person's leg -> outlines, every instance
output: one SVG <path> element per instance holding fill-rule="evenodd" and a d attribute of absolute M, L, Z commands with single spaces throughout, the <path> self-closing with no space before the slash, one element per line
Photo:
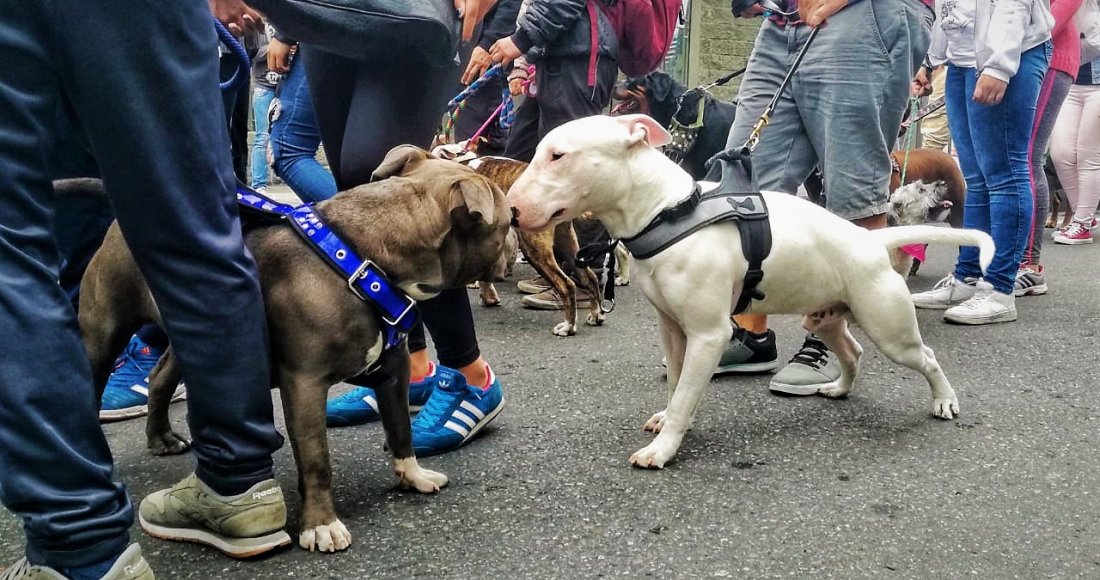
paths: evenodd
<path fill-rule="evenodd" d="M 1081 114 L 1082 124 L 1079 129 L 1077 141 L 1077 168 L 1078 178 L 1076 202 L 1074 206 L 1074 222 L 1070 228 L 1078 231 L 1072 232 L 1068 229 L 1060 236 L 1063 242 L 1091 243 L 1092 238 L 1091 231 L 1094 227 L 1097 204 L 1100 199 L 1100 124 L 1096 121 L 1100 116 L 1100 88 L 1093 86 L 1082 86 L 1083 105 Z"/>
<path fill-rule="evenodd" d="M 1010 82 L 1000 103 L 988 107 L 971 101 L 969 112 L 975 154 L 988 188 L 988 222 L 979 225 L 986 225 L 996 245 L 992 261 L 972 298 L 947 310 L 943 315 L 946 321 L 967 324 L 983 324 L 1016 320 L 1014 285 L 1022 254 L 1031 231 L 1033 206 L 1029 159 L 1030 144 L 1038 99 L 1050 56 L 1050 43 L 1022 53 L 1019 69 Z M 959 261 L 964 271 L 977 269 L 978 249 L 966 247 L 960 250 Z M 967 215 L 971 211 L 968 200 Z"/>
<path fill-rule="evenodd" d="M 249 87 L 248 70 L 239 72 L 246 77 L 240 84 L 230 90 L 222 92 L 222 100 L 225 108 L 226 124 L 230 141 L 232 164 L 234 174 L 237 180 L 243 183 L 247 183 L 247 173 L 248 151 L 247 144 Z M 239 67 L 239 62 L 233 54 L 226 53 L 220 57 L 220 78 L 225 81 L 232 77 Z"/>
<path fill-rule="evenodd" d="M 206 49 L 215 42 L 207 6 L 200 0 L 171 3 L 172 10 L 102 0 L 58 10 L 73 31 L 92 25 L 118 33 L 73 40 L 67 55 L 75 66 L 65 80 L 97 155 L 122 230 L 154 295 L 191 390 L 189 417 L 199 478 L 224 493 L 237 493 L 272 475 L 272 453 L 283 441 L 273 426 L 265 317 L 254 261 L 244 247 L 236 208 L 234 177 L 226 158 L 229 146 L 218 106 L 217 67 Z M 158 29 L 156 36 L 136 35 L 132 30 Z M 157 151 L 159 155 L 133 156 L 132 151 Z M 162 106 L 168 100 L 177 106 Z"/>
<path fill-rule="evenodd" d="M 407 143 L 424 147 L 429 145 L 450 95 L 451 70 L 431 70 L 419 63 L 386 63 L 380 66 L 369 63 L 358 63 L 307 49 L 307 66 L 316 101 L 322 136 L 331 160 L 339 159 L 339 169 L 334 172 L 339 186 L 346 189 L 369 181 L 371 174 L 392 147 Z M 457 371 L 441 367 L 432 374 L 424 354 L 412 353 L 412 376 L 430 376 L 433 386 L 428 399 L 413 425 L 413 448 L 419 456 L 449 451 L 468 441 L 502 409 L 503 397 L 500 384 L 480 353 L 466 289 L 447 289 L 437 297 L 420 303 L 421 312 L 442 360 L 458 365 Z M 409 65 L 423 73 L 410 77 L 407 73 Z M 353 68 L 344 68 L 339 77 L 334 76 L 341 62 Z M 329 136 L 343 135 L 339 142 L 329 142 Z M 340 123 L 341 106 L 346 113 Z M 354 84 L 349 94 L 347 82 Z"/>
<path fill-rule="evenodd" d="M 1045 294 L 1047 290 L 1043 268 L 1040 261 L 1045 215 L 1050 202 L 1050 192 L 1043 166 L 1043 162 L 1059 111 L 1072 83 L 1072 77 L 1066 73 L 1052 69 L 1047 70 L 1039 96 L 1034 129 L 1032 134 L 1029 158 L 1031 182 L 1034 194 L 1031 232 L 1024 250 L 1021 265 L 1016 277 L 1014 292 L 1017 296 Z"/>
<path fill-rule="evenodd" d="M 946 108 L 942 108 L 930 114 L 920 121 L 920 128 L 923 148 L 929 148 L 944 151 L 951 140 L 946 114 Z M 941 67 L 932 73 L 932 83 L 933 91 L 929 97 L 929 103 L 944 97 L 946 68 Z"/>
<path fill-rule="evenodd" d="M 1084 86 L 1072 85 L 1055 122 L 1050 148 L 1050 156 L 1056 173 L 1070 203 L 1070 212 L 1074 211 L 1079 195 L 1080 178 L 1078 168 L 1078 143 L 1082 127 L 1086 92 Z"/>
<path fill-rule="evenodd" d="M 274 97 L 274 90 L 258 85 L 253 91 L 252 106 L 252 113 L 255 129 L 254 140 L 252 145 L 250 169 L 251 175 L 250 186 L 254 189 L 261 189 L 266 187 L 268 183 L 268 168 L 267 157 L 269 137 L 269 124 L 268 109 Z"/>
<path fill-rule="evenodd" d="M 530 162 L 534 155 L 539 139 L 539 122 L 540 116 L 539 99 L 532 97 L 526 97 L 516 109 L 514 122 L 504 149 L 503 156 L 519 161 Z"/>
<path fill-rule="evenodd" d="M 305 63 L 300 58 L 292 66 L 290 71 L 281 81 L 279 91 L 279 112 L 272 124 L 270 141 L 275 172 L 303 201 L 310 202 L 320 201 L 334 196 L 338 192 L 333 173 L 320 164 L 316 157 L 321 143 L 321 136 L 309 88 Z M 326 150 L 329 161 L 333 162 L 332 152 Z"/>
<path fill-rule="evenodd" d="M 62 87 L 56 75 L 55 41 L 58 25 L 51 2 L 25 5 L 14 0 L 0 0 L 0 58 L 6 70 L 0 81 L 0 179 L 5 191 L 0 200 L 0 270 L 6 282 L 0 285 L 0 301 L 5 304 L 0 330 L 5 359 L 0 372 L 0 501 L 24 522 L 27 557 L 31 563 L 59 568 L 86 566 L 118 556 L 127 546 L 134 512 L 123 485 L 113 482 L 110 450 L 97 420 L 91 373 L 69 298 L 58 284 L 59 252 L 49 227 L 53 214 L 50 162 L 47 155 L 55 138 L 56 118 Z"/>

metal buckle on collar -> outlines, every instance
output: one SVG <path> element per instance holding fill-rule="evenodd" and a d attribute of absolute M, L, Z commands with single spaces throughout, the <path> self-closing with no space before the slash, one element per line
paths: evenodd
<path fill-rule="evenodd" d="M 364 296 L 358 286 L 358 282 L 366 277 L 366 273 L 373 267 L 381 277 L 385 278 L 385 273 L 370 260 L 364 260 L 363 262 L 347 280 L 349 290 L 357 296 L 360 300 L 368 301 L 368 297 Z M 406 306 L 402 312 L 395 318 L 391 318 L 387 312 L 382 311 L 382 318 L 385 323 L 391 326 L 398 326 L 408 313 L 412 311 L 416 304 L 415 301 L 405 297 Z M 374 288 L 372 284 L 372 290 L 378 291 L 380 288 Z M 380 284 L 377 280 L 374 284 Z"/>
<path fill-rule="evenodd" d="M 687 198 L 676 205 L 668 208 L 661 212 L 661 217 L 671 221 L 676 221 L 690 214 L 694 211 L 701 201 L 701 188 L 699 184 L 695 182 L 692 192 Z"/>

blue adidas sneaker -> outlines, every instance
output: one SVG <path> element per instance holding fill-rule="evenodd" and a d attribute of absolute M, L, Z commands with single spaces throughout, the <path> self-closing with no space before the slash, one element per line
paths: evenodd
<path fill-rule="evenodd" d="M 116 361 L 114 369 L 107 383 L 102 397 L 99 417 L 102 422 L 119 421 L 143 416 L 148 413 L 149 376 L 164 351 L 146 344 L 136 334 L 131 339 L 121 355 Z M 184 399 L 186 395 L 183 385 L 177 387 L 171 401 L 176 402 Z"/>
<path fill-rule="evenodd" d="M 326 422 L 328 427 L 346 427 L 379 420 L 378 403 L 373 389 L 366 387 L 356 387 L 344 395 L 328 400 L 326 407 Z M 430 362 L 428 374 L 422 381 L 409 383 L 409 403 L 411 412 L 419 411 L 428 400 L 435 388 L 438 375 L 441 370 L 457 372 Z"/>
<path fill-rule="evenodd" d="M 464 376 L 460 372 L 450 369 L 440 370 L 435 391 L 412 424 L 413 447 L 417 456 L 428 456 L 447 452 L 457 448 L 469 441 L 502 410 L 504 402 L 501 384 L 490 368 L 488 388 L 479 388 L 468 385 Z"/>

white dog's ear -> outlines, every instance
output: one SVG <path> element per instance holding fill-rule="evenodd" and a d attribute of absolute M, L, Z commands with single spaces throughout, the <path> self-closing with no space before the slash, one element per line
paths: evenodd
<path fill-rule="evenodd" d="M 651 147 L 660 147 L 670 143 L 672 138 L 668 131 L 652 118 L 643 114 L 617 116 L 616 120 L 626 126 L 630 136 L 629 141 L 631 146 L 644 142 Z"/>

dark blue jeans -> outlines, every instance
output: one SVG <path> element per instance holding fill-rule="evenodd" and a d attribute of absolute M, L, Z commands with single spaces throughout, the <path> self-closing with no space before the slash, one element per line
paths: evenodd
<path fill-rule="evenodd" d="M 996 245 L 995 255 L 983 278 L 998 292 L 1011 294 L 1022 256 L 1030 235 L 1034 208 L 1029 159 L 1033 126 L 1038 99 L 1051 54 L 1051 44 L 1047 42 L 1023 53 L 1017 73 L 1011 78 L 1001 103 L 991 106 L 979 104 L 972 99 L 978 77 L 977 70 L 949 65 L 945 85 L 949 127 L 956 146 L 960 165 L 967 187 L 963 223 L 964 227 L 978 229 L 990 234 Z M 981 277 L 978 248 L 962 247 L 955 270 L 955 277 Z"/>
<path fill-rule="evenodd" d="M 279 85 L 278 96 L 280 103 L 280 111 L 271 128 L 271 142 L 274 172 L 305 202 L 323 201 L 337 194 L 336 183 L 331 172 L 315 159 L 322 140 L 317 124 L 306 78 L 306 71 L 302 61 L 298 58 Z"/>
<path fill-rule="evenodd" d="M 135 0 L 0 0 L 0 185 L 0 352 L 0 501 L 24 521 L 27 557 L 33 562 L 62 568 L 87 565 L 118 555 L 126 545 L 134 514 L 123 485 L 112 481 L 111 453 L 98 422 L 90 368 L 70 301 L 58 283 L 59 251 L 51 229 L 55 212 L 49 152 L 56 137 L 57 111 L 63 101 L 72 109 L 94 152 L 120 225 L 163 316 L 189 386 L 189 421 L 199 477 L 217 489 L 239 489 L 272 475 L 271 453 L 283 443 L 273 425 L 265 318 L 254 261 L 243 246 L 218 79 L 216 40 L 206 0 L 146 3 Z"/>

